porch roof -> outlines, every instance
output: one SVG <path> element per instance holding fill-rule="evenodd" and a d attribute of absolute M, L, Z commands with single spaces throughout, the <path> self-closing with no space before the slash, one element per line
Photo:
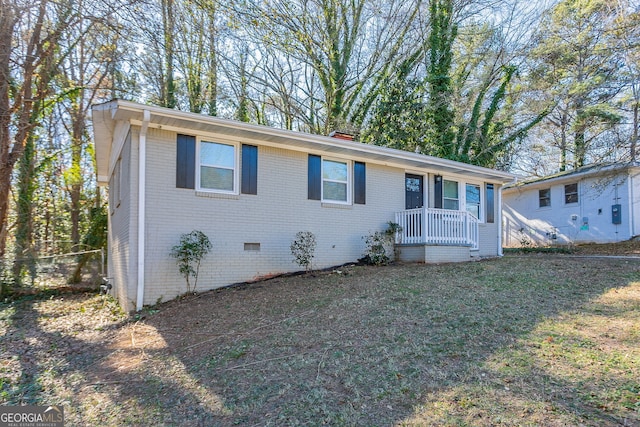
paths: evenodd
<path fill-rule="evenodd" d="M 144 112 L 148 111 L 150 118 L 148 127 L 191 134 L 216 134 L 231 137 L 240 141 L 260 145 L 265 145 L 317 154 L 324 154 L 344 156 L 354 159 L 412 170 L 420 170 L 448 174 L 460 174 L 496 183 L 504 184 L 514 181 L 515 175 L 509 173 L 416 153 L 329 137 L 262 126 L 194 113 L 180 111 L 121 100 L 115 100 L 93 106 L 92 115 L 99 182 L 104 185 L 108 180 L 112 145 L 117 123 L 122 122 L 138 125 L 142 124 Z"/>

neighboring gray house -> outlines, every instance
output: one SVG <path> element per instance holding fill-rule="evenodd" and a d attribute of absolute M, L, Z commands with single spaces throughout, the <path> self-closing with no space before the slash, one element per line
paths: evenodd
<path fill-rule="evenodd" d="M 520 182 L 505 187 L 503 193 L 504 247 L 516 247 L 526 245 L 544 245 L 594 242 L 599 243 L 619 242 L 640 235 L 640 164 L 636 163 L 619 164 L 592 165 L 542 178 Z"/>
<path fill-rule="evenodd" d="M 355 261 L 364 255 L 364 236 L 384 229 L 389 221 L 400 223 L 403 229 L 397 237 L 401 260 L 427 262 L 466 261 L 475 256 L 501 256 L 501 217 L 500 200 L 502 186 L 515 178 L 511 174 L 428 156 L 334 138 L 283 130 L 119 100 L 93 106 L 93 122 L 99 185 L 109 185 L 109 210 L 108 270 L 114 293 L 124 308 L 139 309 L 146 305 L 173 298 L 185 291 L 184 281 L 169 253 L 182 234 L 201 229 L 214 245 L 202 264 L 197 290 L 205 290 L 299 269 L 289 250 L 297 231 L 313 231 L 318 241 L 313 268 L 323 268 Z"/>

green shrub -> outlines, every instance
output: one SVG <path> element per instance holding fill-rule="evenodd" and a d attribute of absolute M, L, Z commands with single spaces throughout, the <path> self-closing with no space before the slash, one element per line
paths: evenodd
<path fill-rule="evenodd" d="M 365 255 L 362 260 L 366 263 L 372 265 L 384 265 L 389 263 L 390 259 L 387 253 L 387 248 L 392 247 L 395 253 L 395 238 L 396 234 L 402 231 L 402 227 L 398 224 L 391 221 L 387 223 L 388 228 L 383 232 L 377 231 L 367 236 L 364 236 L 366 246 Z"/>
<path fill-rule="evenodd" d="M 180 240 L 179 244 L 173 247 L 171 252 L 171 256 L 176 259 L 180 273 L 186 278 L 187 293 L 195 292 L 201 261 L 206 254 L 211 250 L 212 245 L 208 237 L 201 231 L 195 230 L 187 234 L 182 234 Z M 190 277 L 193 277 L 193 289 L 191 286 Z"/>

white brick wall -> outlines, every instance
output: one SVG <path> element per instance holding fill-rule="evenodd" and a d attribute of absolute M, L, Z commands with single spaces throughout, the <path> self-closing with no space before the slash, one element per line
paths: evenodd
<path fill-rule="evenodd" d="M 198 195 L 195 190 L 175 188 L 176 133 L 150 130 L 147 149 L 146 278 L 144 304 L 153 304 L 159 299 L 166 300 L 186 291 L 184 280 L 177 272 L 175 262 L 169 255 L 172 246 L 177 244 L 181 234 L 197 229 L 208 235 L 213 245 L 212 251 L 205 259 L 201 268 L 198 285 L 199 290 L 210 289 L 263 276 L 300 270 L 293 260 L 289 247 L 298 231 L 311 231 L 317 236 L 317 246 L 313 267 L 322 268 L 357 260 L 362 257 L 365 247 L 362 236 L 385 228 L 386 222 L 393 220 L 395 211 L 404 209 L 404 171 L 367 163 L 367 205 L 331 205 L 307 199 L 307 153 L 262 146 L 258 147 L 258 195 L 222 196 L 211 194 Z M 260 251 L 244 251 L 244 243 L 260 243 Z"/>
<path fill-rule="evenodd" d="M 496 223 L 485 223 L 479 224 L 479 255 L 484 257 L 493 256 L 497 256 L 498 250 L 498 224 Z M 500 208 L 496 207 L 496 222 L 498 219 L 498 214 Z"/>
<path fill-rule="evenodd" d="M 181 234 L 199 229 L 208 235 L 213 245 L 212 252 L 206 256 L 201 267 L 197 291 L 201 291 L 274 274 L 300 270 L 293 260 L 289 247 L 298 231 L 313 231 L 318 241 L 313 268 L 323 268 L 354 261 L 363 256 L 365 248 L 363 236 L 386 228 L 386 222 L 394 220 L 394 213 L 405 208 L 404 169 L 366 163 L 366 205 L 333 205 L 307 199 L 307 153 L 258 145 L 258 195 L 221 195 L 176 188 L 176 133 L 150 128 L 147 137 L 146 178 L 145 281 L 144 304 L 153 304 L 160 300 L 166 301 L 186 291 L 184 279 L 179 275 L 175 261 L 170 255 L 171 248 L 178 243 Z M 131 139 L 123 151 L 123 162 L 130 152 L 130 163 L 122 167 L 129 174 L 120 209 L 110 218 L 111 233 L 109 243 L 111 251 L 109 266 L 117 296 L 122 305 L 131 309 L 135 308 L 137 285 L 137 248 L 138 128 L 133 126 Z M 484 224 L 480 228 L 481 255 L 497 255 L 497 224 Z M 469 258 L 468 247 L 463 253 L 447 247 L 430 247 L 428 255 L 439 262 L 458 260 L 463 256 Z M 432 199 L 431 178 L 434 171 L 424 171 L 428 197 Z M 244 243 L 260 243 L 260 251 L 244 251 Z"/>
<path fill-rule="evenodd" d="M 399 248 L 400 252 L 400 259 L 404 262 L 419 262 L 434 263 L 457 262 L 461 262 L 470 261 L 470 248 L 466 246 L 420 245 L 407 245 Z"/>
<path fill-rule="evenodd" d="M 113 177 L 120 180 L 120 204 L 116 208 L 114 199 L 116 195 L 110 193 L 109 201 L 110 205 L 109 223 L 108 256 L 108 276 L 113 287 L 112 292 L 122 306 L 130 310 L 135 308 L 137 268 L 137 214 L 137 162 L 138 158 L 137 147 L 137 132 L 132 130 L 134 137 L 129 133 L 122 149 L 120 170 L 122 177 Z"/>

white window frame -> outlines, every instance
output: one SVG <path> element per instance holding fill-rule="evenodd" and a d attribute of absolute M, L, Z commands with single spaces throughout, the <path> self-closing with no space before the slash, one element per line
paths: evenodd
<path fill-rule="evenodd" d="M 123 179 L 122 178 L 122 165 L 121 167 L 122 158 L 118 157 L 113 170 L 109 185 L 109 199 L 110 213 L 114 214 L 116 209 L 121 205 L 121 191 Z"/>
<path fill-rule="evenodd" d="M 320 176 L 321 180 L 321 201 L 324 203 L 351 205 L 352 203 L 352 196 L 353 178 L 352 173 L 353 165 L 351 160 L 321 156 L 321 172 Z M 324 178 L 324 167 L 325 161 L 329 161 L 346 164 L 347 172 L 347 182 L 327 179 Z M 324 182 L 330 182 L 345 183 L 346 185 L 346 201 L 335 200 L 331 199 L 325 199 L 324 190 Z"/>
<path fill-rule="evenodd" d="M 464 206 L 464 210 L 470 213 L 467 209 L 466 190 L 466 186 L 469 185 L 477 187 L 479 190 L 478 219 L 477 217 L 478 221 L 483 223 L 485 220 L 485 202 L 484 197 L 485 199 L 484 190 L 484 183 L 468 182 L 464 182 L 464 193 L 465 197 Z"/>
<path fill-rule="evenodd" d="M 565 184 L 563 186 L 563 192 L 564 204 L 567 205 L 574 205 L 579 203 L 580 201 L 580 186 L 579 182 L 571 182 L 573 183 Z M 567 194 L 575 194 L 573 193 L 567 193 L 566 188 L 566 187 L 570 185 L 575 185 L 576 187 L 575 195 L 577 199 L 575 202 L 567 202 Z"/>
<path fill-rule="evenodd" d="M 443 209 L 448 209 L 444 207 L 445 205 L 445 200 L 457 200 L 458 204 L 458 211 L 463 210 L 463 201 L 461 198 L 461 188 L 464 183 L 457 178 L 443 176 L 442 181 L 442 203 Z M 458 183 L 457 184 L 458 199 L 447 198 L 445 195 L 445 181 L 454 182 Z"/>
<path fill-rule="evenodd" d="M 201 137 L 197 138 L 196 155 L 196 191 L 224 194 L 228 194 L 239 195 L 239 175 L 240 157 L 239 153 L 240 145 L 238 142 L 231 142 L 222 140 L 218 138 L 212 138 Z M 203 142 L 231 146 L 234 148 L 234 158 L 233 181 L 233 189 L 231 190 L 212 189 L 201 186 L 201 168 L 203 165 L 201 162 L 201 145 Z M 204 166 L 228 169 L 227 166 L 223 167 L 216 165 L 211 165 L 205 164 Z"/>
<path fill-rule="evenodd" d="M 486 223 L 486 203 L 485 184 L 492 182 L 478 181 L 466 181 L 459 177 L 450 176 L 442 176 L 443 184 L 442 202 L 444 210 L 444 181 L 454 181 L 458 183 L 458 211 L 468 212 L 466 209 L 466 184 L 477 186 L 480 188 L 480 201 L 479 212 L 480 218 L 477 219 L 479 223 Z"/>
<path fill-rule="evenodd" d="M 552 192 L 550 187 L 546 188 L 543 188 L 539 189 L 537 194 L 538 198 L 538 209 L 548 209 L 552 207 L 552 203 L 551 196 Z M 541 201 L 540 192 L 542 191 L 548 191 L 548 200 L 549 204 L 545 206 L 541 206 Z"/>

